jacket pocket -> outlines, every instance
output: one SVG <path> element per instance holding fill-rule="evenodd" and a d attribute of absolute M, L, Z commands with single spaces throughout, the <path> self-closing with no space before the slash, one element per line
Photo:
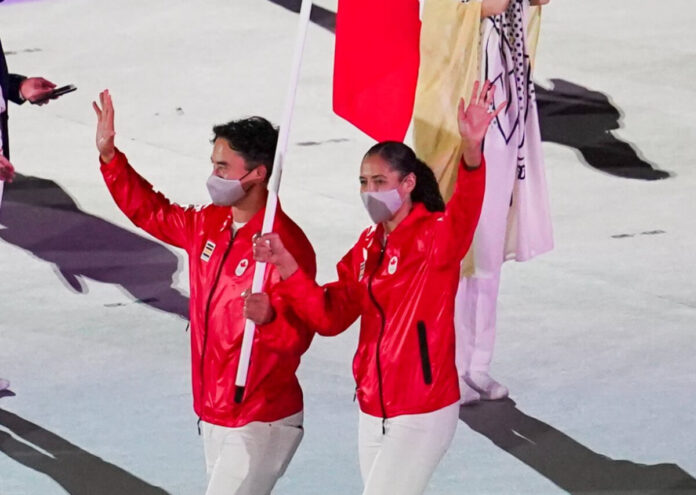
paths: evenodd
<path fill-rule="evenodd" d="M 430 385 L 432 382 L 432 372 L 430 359 L 427 339 L 427 335 L 425 323 L 422 321 L 418 321 L 417 327 L 419 342 L 419 346 L 422 368 L 424 380 L 425 384 Z"/>

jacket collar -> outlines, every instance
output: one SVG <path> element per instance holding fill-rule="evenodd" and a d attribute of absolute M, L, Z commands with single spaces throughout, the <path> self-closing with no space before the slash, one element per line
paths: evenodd
<path fill-rule="evenodd" d="M 416 202 L 409 213 L 388 236 L 391 239 L 398 239 L 409 234 L 412 228 L 425 218 L 426 218 L 433 214 L 420 202 Z M 374 235 L 376 239 L 383 239 L 385 234 L 383 222 L 377 225 Z"/>
<path fill-rule="evenodd" d="M 258 211 L 257 211 L 247 223 L 237 231 L 236 236 L 238 238 L 250 238 L 255 234 L 261 232 L 263 225 L 263 220 L 265 212 L 265 205 Z M 228 214 L 221 227 L 221 231 L 232 227 L 232 223 L 234 220 L 233 211 L 232 207 L 228 207 Z M 279 201 L 278 199 L 276 214 L 276 218 L 274 221 L 274 229 L 277 224 L 277 220 L 280 215 L 284 215 Z"/>

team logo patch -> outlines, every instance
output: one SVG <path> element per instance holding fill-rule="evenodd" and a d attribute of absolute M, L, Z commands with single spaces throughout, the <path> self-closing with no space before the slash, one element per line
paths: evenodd
<path fill-rule="evenodd" d="M 390 275 L 392 275 L 396 272 L 398 265 L 398 258 L 397 256 L 393 256 L 390 260 L 388 265 L 388 269 L 387 270 Z"/>
<path fill-rule="evenodd" d="M 244 274 L 249 265 L 249 260 L 247 259 L 241 259 L 235 270 L 235 274 L 236 276 L 240 276 Z"/>
<path fill-rule="evenodd" d="M 213 253 L 214 250 L 216 246 L 216 244 L 211 241 L 207 241 L 201 255 L 201 260 L 208 262 Z"/>

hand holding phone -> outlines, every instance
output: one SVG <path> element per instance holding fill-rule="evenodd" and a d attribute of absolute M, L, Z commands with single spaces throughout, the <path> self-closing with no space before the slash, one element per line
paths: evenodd
<path fill-rule="evenodd" d="M 51 91 L 47 93 L 39 99 L 32 102 L 34 104 L 42 104 L 47 102 L 52 99 L 55 99 L 65 94 L 75 91 L 78 88 L 74 85 L 70 84 L 60 87 L 56 88 Z"/>

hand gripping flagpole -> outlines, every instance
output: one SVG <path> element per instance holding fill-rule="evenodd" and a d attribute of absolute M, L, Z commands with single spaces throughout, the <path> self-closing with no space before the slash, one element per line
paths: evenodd
<path fill-rule="evenodd" d="M 268 194 L 261 233 L 268 233 L 272 231 L 277 205 L 280 182 L 294 106 L 296 91 L 312 4 L 312 0 L 302 0 L 299 24 L 289 85 L 286 97 L 283 116 L 279 130 L 279 135 L 271 174 L 268 185 Z M 241 403 L 244 396 L 255 329 L 254 321 L 246 320 L 235 384 L 235 403 Z M 256 262 L 252 284 L 251 293 L 259 293 L 262 289 L 266 268 L 266 263 Z"/>

